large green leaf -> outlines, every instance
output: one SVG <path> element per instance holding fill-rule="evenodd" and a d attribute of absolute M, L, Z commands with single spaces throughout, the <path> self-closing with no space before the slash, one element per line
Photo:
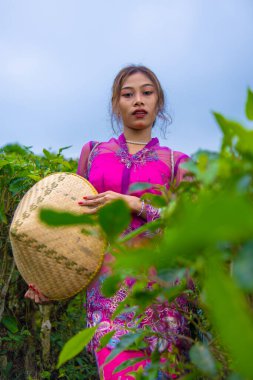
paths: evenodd
<path fill-rule="evenodd" d="M 84 224 L 93 225 L 95 224 L 95 220 L 92 216 L 84 214 L 80 215 L 76 215 L 68 212 L 63 212 L 52 210 L 53 209 L 42 208 L 40 211 L 40 218 L 44 223 L 49 225 L 52 226 L 60 226 L 75 225 Z"/>
<path fill-rule="evenodd" d="M 57 367 L 58 368 L 64 364 L 66 362 L 74 357 L 84 349 L 84 348 L 90 341 L 93 337 L 96 331 L 97 327 L 91 327 L 93 328 L 88 328 L 82 331 L 81 331 L 71 338 L 64 346 L 59 356 Z"/>
<path fill-rule="evenodd" d="M 126 253 L 117 255 L 117 259 L 114 265 L 119 270 L 122 268 L 134 271 L 138 271 L 147 270 L 150 266 L 154 265 L 159 269 L 163 269 L 172 268 L 180 263 L 181 266 L 188 266 L 199 256 L 203 257 L 203 252 L 207 247 L 216 245 L 222 241 L 230 241 L 235 243 L 239 243 L 244 239 L 250 239 L 253 235 L 253 206 L 251 201 L 245 196 L 239 195 L 230 191 L 224 191 L 219 194 L 213 194 L 209 192 L 203 192 L 196 201 L 192 202 L 185 200 L 179 203 L 176 212 L 172 215 L 173 223 L 169 220 L 168 226 L 165 230 L 164 236 L 156 240 L 156 245 L 146 246 L 131 249 Z"/>
<path fill-rule="evenodd" d="M 206 298 L 210 317 L 216 327 L 219 334 L 224 344 L 229 351 L 233 360 L 233 366 L 239 373 L 249 379 L 252 379 L 253 369 L 253 362 L 252 358 L 253 346 L 253 315 L 249 308 L 243 295 L 233 281 L 231 277 L 224 273 L 221 264 L 219 256 L 216 252 L 209 251 L 206 268 L 205 289 Z"/>
<path fill-rule="evenodd" d="M 129 208 L 123 200 L 119 199 L 105 205 L 104 207 L 100 209 L 98 213 L 98 217 L 99 223 L 107 236 L 108 240 L 112 241 L 129 226 L 130 222 L 130 212 Z"/>
<path fill-rule="evenodd" d="M 196 202 L 189 203 L 183 202 L 179 207 L 176 215 L 174 219 L 174 226 L 167 229 L 162 243 L 159 248 L 161 250 L 157 254 L 157 265 L 162 268 L 170 263 L 173 264 L 178 258 L 182 259 L 184 257 L 188 259 L 202 253 L 203 249 L 208 246 L 217 244 L 220 241 L 229 241 L 237 243 L 244 239 L 250 238 L 253 234 L 253 205 L 246 197 L 227 191 L 216 194 L 203 193 Z"/>
<path fill-rule="evenodd" d="M 248 88 L 247 99 L 245 106 L 245 111 L 246 115 L 249 120 L 253 121 L 253 93 L 250 88 Z"/>

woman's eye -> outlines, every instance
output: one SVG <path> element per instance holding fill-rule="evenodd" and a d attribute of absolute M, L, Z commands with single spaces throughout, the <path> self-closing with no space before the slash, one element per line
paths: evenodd
<path fill-rule="evenodd" d="M 152 91 L 146 91 L 145 90 L 144 95 L 150 95 L 154 92 Z"/>
<path fill-rule="evenodd" d="M 123 93 L 122 96 L 128 98 L 132 96 L 132 93 Z"/>

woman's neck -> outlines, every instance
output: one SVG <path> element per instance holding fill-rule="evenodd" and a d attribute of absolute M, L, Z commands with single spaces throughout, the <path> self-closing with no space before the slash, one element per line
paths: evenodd
<path fill-rule="evenodd" d="M 131 154 L 135 154 L 139 151 L 144 148 L 144 147 L 151 139 L 151 131 L 150 129 L 140 130 L 136 130 L 125 127 L 124 128 L 123 132 L 125 137 L 128 148 L 128 152 Z"/>
<path fill-rule="evenodd" d="M 125 127 L 124 126 L 123 134 L 124 132 L 125 139 L 130 141 L 137 142 L 148 143 L 151 139 L 151 131 L 150 129 L 138 130 L 132 129 Z"/>

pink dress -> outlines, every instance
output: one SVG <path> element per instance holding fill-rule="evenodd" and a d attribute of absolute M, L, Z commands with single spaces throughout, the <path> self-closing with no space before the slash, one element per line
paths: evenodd
<path fill-rule="evenodd" d="M 145 147 L 135 154 L 130 155 L 123 133 L 118 139 L 113 138 L 106 142 L 102 142 L 97 145 L 93 142 L 86 143 L 82 150 L 78 166 L 78 174 L 86 178 L 92 183 L 99 193 L 111 190 L 119 193 L 133 195 L 140 197 L 144 192 L 157 193 L 153 188 L 143 191 L 130 192 L 129 189 L 132 184 L 139 182 L 162 185 L 169 189 L 170 180 L 175 177 L 177 184 L 181 181 L 185 172 L 179 165 L 190 158 L 181 152 L 173 151 L 167 147 L 160 147 L 158 138 L 153 138 Z M 104 366 L 104 361 L 119 341 L 121 336 L 129 332 L 128 328 L 134 327 L 134 312 L 123 313 L 113 320 L 111 316 L 119 304 L 127 295 L 130 284 L 126 282 L 112 298 L 105 298 L 101 293 L 101 285 L 107 273 L 107 261 L 111 258 L 107 255 L 99 277 L 89 287 L 87 293 L 87 323 L 89 327 L 99 324 L 97 332 L 89 346 L 89 349 L 95 351 L 101 379 L 135 379 L 130 375 L 128 375 L 129 369 L 135 370 L 140 366 L 144 367 L 150 362 L 142 351 L 126 351 L 119 355 L 111 362 Z M 147 308 L 145 315 L 139 327 L 149 326 L 155 331 L 161 332 L 164 338 L 158 342 L 157 336 L 149 338 L 150 352 L 158 345 L 160 351 L 171 351 L 173 347 L 182 345 L 181 341 L 176 338 L 177 334 L 183 335 L 188 333 L 188 327 L 185 319 L 174 304 L 158 304 L 155 308 L 151 307 Z M 150 205 L 146 205 L 147 220 L 134 215 L 127 232 L 135 229 L 159 217 L 159 210 Z M 128 358 L 143 356 L 144 360 L 114 375 L 112 372 L 115 367 Z M 99 343 L 101 338 L 110 331 L 116 332 L 105 348 L 99 350 Z M 182 308 L 186 307 L 186 300 L 178 298 L 177 302 Z"/>

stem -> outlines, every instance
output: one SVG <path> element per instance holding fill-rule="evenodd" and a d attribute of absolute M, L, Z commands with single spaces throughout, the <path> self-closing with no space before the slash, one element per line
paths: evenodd
<path fill-rule="evenodd" d="M 119 243 L 123 243 L 135 237 L 148 230 L 150 230 L 150 226 L 153 230 L 154 227 L 157 227 L 157 229 L 160 225 L 160 220 L 156 220 L 145 224 L 137 229 L 133 231 L 132 231 L 118 240 Z"/>

